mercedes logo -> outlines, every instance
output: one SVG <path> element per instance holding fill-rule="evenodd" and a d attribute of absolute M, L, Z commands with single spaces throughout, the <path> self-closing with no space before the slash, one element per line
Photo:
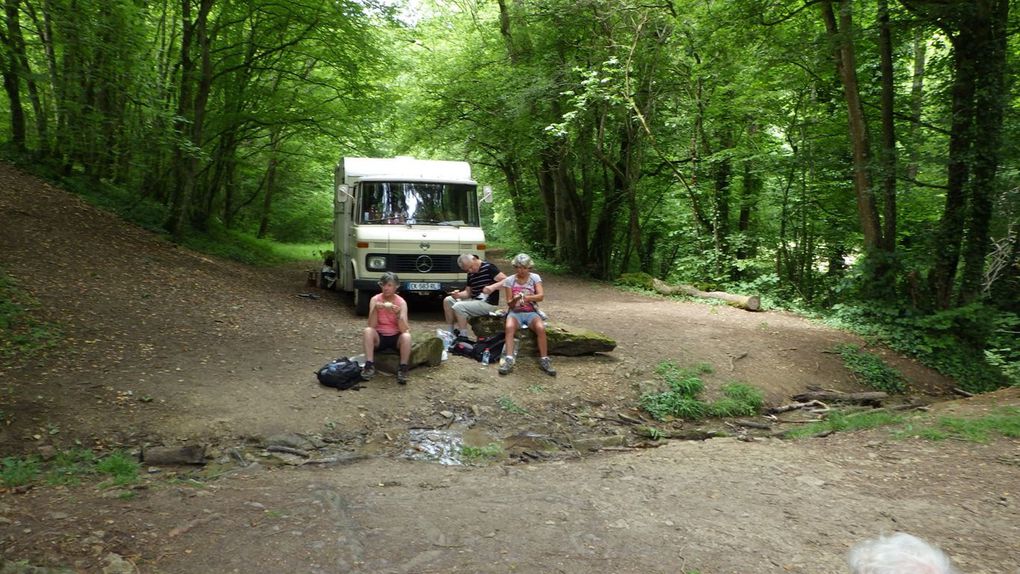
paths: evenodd
<path fill-rule="evenodd" d="M 421 273 L 427 273 L 431 271 L 433 267 L 433 262 L 432 258 L 427 255 L 421 255 L 416 259 L 415 266 L 416 270 Z"/>

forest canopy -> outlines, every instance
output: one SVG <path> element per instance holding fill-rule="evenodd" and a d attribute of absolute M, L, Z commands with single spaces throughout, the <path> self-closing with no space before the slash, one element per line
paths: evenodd
<path fill-rule="evenodd" d="M 930 333 L 951 333 L 979 351 L 996 350 L 997 361 L 1018 361 L 1016 315 L 1020 310 L 1020 176 L 1018 172 L 1017 17 L 1008 0 L 673 0 L 665 2 L 529 0 L 388 2 L 340 0 L 251 1 L 207 0 L 5 0 L 0 36 L 4 97 L 0 97 L 0 133 L 9 156 L 63 179 L 71 187 L 107 190 L 131 205 L 136 217 L 176 238 L 227 229 L 283 241 L 321 241 L 329 239 L 332 168 L 341 157 L 406 155 L 471 161 L 477 179 L 493 186 L 498 200 L 482 214 L 490 239 L 527 250 L 576 272 L 608 280 L 637 271 L 671 281 L 768 293 L 777 301 L 830 309 L 856 302 L 888 322 L 911 322 Z"/>

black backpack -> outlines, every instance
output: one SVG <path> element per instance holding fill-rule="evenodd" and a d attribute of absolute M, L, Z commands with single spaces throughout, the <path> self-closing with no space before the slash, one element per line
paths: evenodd
<path fill-rule="evenodd" d="M 503 351 L 505 343 L 505 332 L 498 332 L 488 337 L 482 337 L 477 340 L 472 347 L 470 356 L 477 361 L 481 361 L 486 350 L 489 350 L 490 362 L 496 362 Z"/>
<path fill-rule="evenodd" d="M 323 385 L 341 390 L 355 389 L 362 380 L 361 373 L 361 368 L 358 363 L 345 357 L 340 357 L 325 365 L 315 372 L 319 382 Z"/>

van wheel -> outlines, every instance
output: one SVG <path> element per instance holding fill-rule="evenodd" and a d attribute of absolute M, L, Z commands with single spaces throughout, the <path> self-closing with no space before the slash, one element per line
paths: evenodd
<path fill-rule="evenodd" d="M 354 292 L 354 302 L 356 315 L 361 316 L 367 316 L 369 312 L 369 302 L 372 296 L 371 292 L 367 290 L 355 289 Z"/>

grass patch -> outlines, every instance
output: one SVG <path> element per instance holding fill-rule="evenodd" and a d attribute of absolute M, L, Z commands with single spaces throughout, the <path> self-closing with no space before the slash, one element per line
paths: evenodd
<path fill-rule="evenodd" d="M 61 339 L 60 331 L 55 325 L 35 319 L 33 312 L 40 306 L 37 300 L 19 286 L 15 280 L 0 269 L 0 362 L 7 364 L 13 361 L 16 357 L 25 358 L 45 349 L 55 346 Z"/>
<path fill-rule="evenodd" d="M 924 415 L 911 416 L 883 411 L 846 414 L 838 411 L 831 412 L 826 420 L 804 426 L 787 433 L 788 438 L 801 438 L 814 436 L 826 432 L 863 430 L 887 426 L 896 427 L 891 429 L 893 437 L 898 439 L 917 438 L 934 441 L 939 441 L 952 439 L 978 443 L 984 443 L 996 437 L 1020 438 L 1020 407 L 1003 407 L 983 416 L 973 417 L 941 417 L 935 418 Z"/>
<path fill-rule="evenodd" d="M 83 477 L 94 475 L 97 457 L 90 449 L 74 449 L 72 450 L 59 452 L 50 463 L 48 469 L 45 474 L 47 483 L 53 485 L 72 485 L 79 484 Z"/>
<path fill-rule="evenodd" d="M 764 405 L 764 396 L 761 390 L 743 383 L 729 383 L 722 387 L 724 398 L 711 404 L 710 409 L 713 416 L 721 417 L 752 416 L 760 412 Z"/>
<path fill-rule="evenodd" d="M 52 458 L 43 462 L 34 456 L 4 458 L 0 467 L 0 483 L 9 487 L 21 486 L 41 482 L 51 485 L 78 485 L 85 479 L 99 475 L 110 475 L 110 483 L 121 486 L 138 482 L 139 466 L 128 454 L 116 452 L 100 460 L 93 451 L 83 448 L 60 451 Z"/>
<path fill-rule="evenodd" d="M 730 383 L 723 386 L 722 390 L 724 398 L 710 404 L 698 398 L 705 388 L 701 376 L 712 372 L 711 365 L 700 364 L 687 368 L 682 368 L 669 361 L 658 364 L 655 372 L 669 384 L 669 390 L 659 393 L 647 393 L 640 398 L 640 406 L 657 420 L 663 420 L 669 417 L 691 420 L 697 420 L 708 417 L 750 416 L 759 413 L 764 403 L 763 395 L 760 390 L 742 383 Z"/>
<path fill-rule="evenodd" d="M 852 413 L 848 414 L 833 410 L 825 420 L 805 425 L 801 427 L 788 432 L 785 436 L 792 438 L 805 438 L 828 432 L 864 430 L 901 423 L 907 418 L 903 415 L 890 413 L 885 411 Z"/>
<path fill-rule="evenodd" d="M 969 442 L 984 443 L 997 436 L 1009 438 L 1020 438 L 1020 408 L 1014 407 L 1004 407 L 982 417 L 939 417 L 933 425 L 916 429 L 914 436 L 919 436 L 933 440 L 957 439 Z"/>
<path fill-rule="evenodd" d="M 0 462 L 0 483 L 7 487 L 17 487 L 27 485 L 36 481 L 40 472 L 40 465 L 38 460 L 34 457 L 19 458 L 15 457 L 5 457 Z"/>
<path fill-rule="evenodd" d="M 470 461 L 474 462 L 484 460 L 494 460 L 504 457 L 504 450 L 498 443 L 490 443 L 481 447 L 463 446 L 461 450 L 461 460 Z"/>
<path fill-rule="evenodd" d="M 134 458 L 122 451 L 117 451 L 98 461 L 95 466 L 97 472 L 110 476 L 107 482 L 116 486 L 123 486 L 133 484 L 138 482 L 140 465 Z"/>
<path fill-rule="evenodd" d="M 497 398 L 497 403 L 501 409 L 507 412 L 515 414 L 528 414 L 528 411 L 514 402 L 510 397 L 504 395 Z"/>
<path fill-rule="evenodd" d="M 844 344 L 836 347 L 836 351 L 840 354 L 846 366 L 856 378 L 864 384 L 874 389 L 892 394 L 903 394 L 906 390 L 906 381 L 898 371 L 888 366 L 880 357 L 862 350 L 856 345 Z"/>

